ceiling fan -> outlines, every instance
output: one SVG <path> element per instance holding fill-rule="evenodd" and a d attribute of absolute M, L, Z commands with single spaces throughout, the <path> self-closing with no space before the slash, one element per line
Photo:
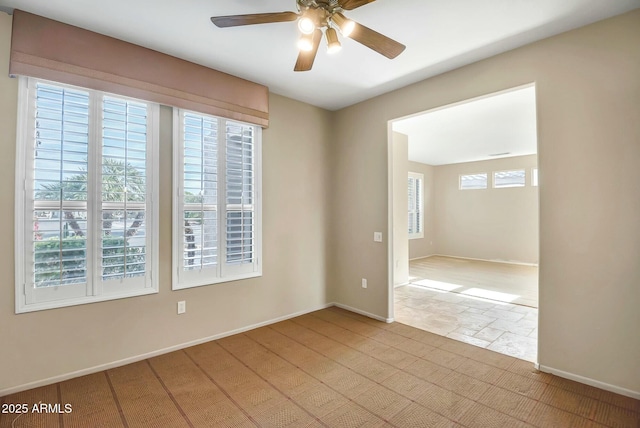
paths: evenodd
<path fill-rule="evenodd" d="M 249 25 L 280 22 L 297 21 L 301 36 L 298 42 L 299 54 L 293 71 L 307 71 L 312 68 L 323 34 L 323 29 L 327 44 L 327 52 L 332 53 L 340 50 L 341 46 L 336 27 L 344 37 L 348 37 L 391 59 L 397 57 L 406 47 L 402 44 L 356 22 L 346 18 L 342 12 L 346 10 L 352 10 L 376 0 L 296 0 L 298 12 L 285 12 L 211 17 L 212 22 L 218 27 L 222 28 Z"/>

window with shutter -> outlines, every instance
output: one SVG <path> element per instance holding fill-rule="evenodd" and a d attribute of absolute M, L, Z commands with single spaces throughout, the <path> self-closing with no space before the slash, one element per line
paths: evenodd
<path fill-rule="evenodd" d="M 262 275 L 259 260 L 260 252 L 261 225 L 259 192 L 260 188 L 260 160 L 261 128 L 221 118 L 176 109 L 174 121 L 174 193 L 174 223 L 173 290 L 211 284 L 258 276 Z"/>
<path fill-rule="evenodd" d="M 17 168 L 17 183 L 23 183 L 16 191 L 16 312 L 24 312 L 157 292 L 157 282 L 152 281 L 157 243 L 148 232 L 155 227 L 156 208 L 152 203 L 157 186 L 153 186 L 153 176 L 157 161 L 154 140 L 157 135 L 157 105 L 66 85 L 20 77 L 20 108 L 17 152 L 18 162 L 25 168 Z"/>
<path fill-rule="evenodd" d="M 409 172 L 408 177 L 408 234 L 410 239 L 422 238 L 424 235 L 424 229 L 423 225 L 424 219 L 424 205 L 423 201 L 424 195 L 423 184 L 424 178 L 423 174 Z"/>

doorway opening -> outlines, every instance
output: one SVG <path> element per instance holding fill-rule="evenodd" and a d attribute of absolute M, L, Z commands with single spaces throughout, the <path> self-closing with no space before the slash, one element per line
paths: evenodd
<path fill-rule="evenodd" d="M 390 121 L 389 161 L 390 197 L 390 313 L 395 320 L 454 339 L 537 363 L 539 208 L 535 84 L 530 84 Z"/>

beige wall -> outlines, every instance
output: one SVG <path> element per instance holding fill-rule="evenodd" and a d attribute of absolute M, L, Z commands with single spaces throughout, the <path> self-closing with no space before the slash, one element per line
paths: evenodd
<path fill-rule="evenodd" d="M 537 166 L 536 155 L 531 155 L 474 162 L 437 166 L 435 170 L 435 210 L 436 254 L 489 260 L 528 263 L 538 263 L 538 188 L 530 185 L 531 169 Z M 493 188 L 492 173 L 499 170 L 525 169 L 527 176 L 527 186 L 518 188 Z M 484 173 L 488 174 L 489 182 L 487 190 L 459 190 L 459 175 L 464 174 Z"/>
<path fill-rule="evenodd" d="M 384 191 L 366 192 L 362 189 L 387 189 L 387 122 L 392 119 L 471 98 L 535 82 L 537 95 L 538 159 L 542 180 L 540 188 L 540 288 L 539 363 L 545 366 L 640 393 L 640 336 L 637 331 L 640 324 L 640 204 L 637 169 L 640 164 L 640 48 L 640 9 L 541 41 L 435 77 L 342 110 L 334 117 L 333 174 L 340 186 L 334 186 L 333 205 L 341 208 L 338 217 L 335 207 L 332 215 L 333 235 L 330 279 L 337 302 L 385 317 L 390 314 L 389 274 L 387 252 L 369 240 L 372 231 L 387 228 L 389 196 Z M 359 290 L 358 277 L 369 277 L 369 289 Z"/>
<path fill-rule="evenodd" d="M 393 250 L 395 267 L 394 270 L 394 285 L 398 285 L 407 284 L 409 277 L 409 262 L 408 227 L 408 193 L 407 189 L 408 173 L 408 136 L 404 134 L 393 132 L 392 153 L 393 177 Z"/>
<path fill-rule="evenodd" d="M 263 277 L 255 279 L 171 292 L 171 192 L 160 191 L 160 290 L 159 294 L 18 315 L 14 315 L 14 259 L 13 254 L 14 186 L 17 80 L 7 78 L 11 18 L 0 12 L 0 70 L 5 70 L 0 77 L 0 170 L 4 171 L 0 186 L 0 192 L 5 202 L 0 207 L 0 271 L 3 277 L 0 298 L 0 391 L 21 385 L 155 351 L 295 313 L 319 308 L 329 301 L 326 292 L 326 269 L 329 162 L 327 146 L 330 112 L 275 95 L 270 96 L 271 126 L 263 135 Z M 164 107 L 161 112 L 160 166 L 162 171 L 171 171 L 171 109 Z M 171 174 L 160 174 L 161 189 L 171 189 Z M 187 300 L 187 314 L 176 316 L 177 300 Z"/>
<path fill-rule="evenodd" d="M 434 167 L 430 165 L 409 161 L 408 166 L 408 171 L 423 174 L 424 178 L 423 184 L 424 194 L 424 234 L 423 238 L 419 238 L 409 239 L 409 260 L 429 256 L 435 254 L 436 243 L 435 240 L 436 224 L 434 223 L 435 213 L 434 184 Z"/>

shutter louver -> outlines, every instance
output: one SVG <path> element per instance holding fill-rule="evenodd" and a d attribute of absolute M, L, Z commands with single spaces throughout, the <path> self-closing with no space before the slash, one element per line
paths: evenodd
<path fill-rule="evenodd" d="M 422 188 L 423 176 L 422 174 L 410 172 L 408 179 L 408 232 L 409 238 L 417 238 L 422 237 L 423 231 L 423 227 L 422 223 L 423 219 L 423 213 Z"/>
<path fill-rule="evenodd" d="M 35 288 L 85 283 L 87 279 L 87 185 L 89 126 L 89 96 L 87 92 L 38 83 L 35 92 L 35 140 L 33 182 L 33 206 L 32 267 L 33 283 Z"/>
<path fill-rule="evenodd" d="M 253 127 L 233 122 L 227 122 L 226 127 L 226 260 L 227 264 L 241 264 L 252 263 L 254 259 L 254 160 L 254 148 Z"/>
<path fill-rule="evenodd" d="M 215 267 L 218 263 L 218 224 L 217 201 L 218 196 L 217 169 L 218 156 L 217 151 L 217 140 L 218 136 L 217 119 L 193 114 L 185 114 L 183 134 L 184 142 L 183 157 L 184 161 L 183 184 L 183 225 L 184 229 L 183 236 L 184 245 L 182 258 L 184 270 L 194 270 Z"/>
<path fill-rule="evenodd" d="M 416 232 L 414 228 L 415 220 L 415 184 L 416 180 L 412 177 L 408 177 L 408 181 L 408 231 L 409 235 L 413 234 Z"/>
<path fill-rule="evenodd" d="M 102 280 L 121 279 L 128 277 L 144 276 L 146 272 L 146 230 L 145 226 L 147 185 L 146 178 L 147 109 L 145 104 L 115 98 L 105 97 L 102 106 L 103 119 L 102 132 L 102 191 L 101 195 L 102 207 Z"/>
<path fill-rule="evenodd" d="M 414 233 L 419 233 L 423 232 L 421 222 L 422 214 L 421 212 L 423 204 L 422 199 L 422 179 L 415 179 L 415 222 Z"/>

